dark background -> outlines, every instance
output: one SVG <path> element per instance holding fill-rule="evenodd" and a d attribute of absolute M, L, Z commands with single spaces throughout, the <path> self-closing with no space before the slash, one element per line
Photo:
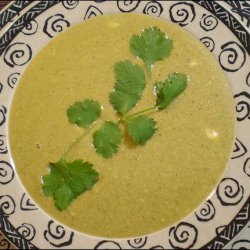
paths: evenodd
<path fill-rule="evenodd" d="M 6 1 L 4 0 L 0 0 L 0 10 L 6 6 L 9 2 L 12 2 L 10 0 Z"/>

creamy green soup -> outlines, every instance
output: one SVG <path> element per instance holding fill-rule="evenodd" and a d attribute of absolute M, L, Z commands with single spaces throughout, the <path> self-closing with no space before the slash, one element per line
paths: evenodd
<path fill-rule="evenodd" d="M 23 75 L 16 89 L 11 108 L 9 127 L 9 135 L 11 151 L 18 175 L 30 195 L 39 206 L 52 217 L 72 228 L 91 235 L 110 237 L 128 237 L 152 233 L 180 220 L 189 214 L 210 195 L 222 175 L 230 155 L 234 133 L 234 107 L 230 89 L 225 76 L 210 52 L 193 36 L 177 26 L 156 18 L 137 14 L 120 14 L 93 18 L 70 29 L 51 41 L 33 60 Z M 53 199 L 45 197 L 41 190 L 41 176 L 48 174 L 48 162 L 57 162 L 73 140 L 82 134 L 82 129 L 68 123 L 66 109 L 75 102 L 87 99 L 97 99 L 103 106 L 101 118 L 94 126 L 98 128 L 105 120 L 117 120 L 117 115 L 110 105 L 108 97 L 114 86 L 115 81 L 113 67 L 116 62 L 127 59 L 144 67 L 143 62 L 135 58 L 129 50 L 129 40 L 133 34 L 138 34 L 150 26 L 156 26 L 173 39 L 174 47 L 170 57 L 155 64 L 142 98 L 132 112 L 152 105 L 155 101 L 155 96 L 152 90 L 155 82 L 163 80 L 171 73 L 180 72 L 189 76 L 189 83 L 187 88 L 167 109 L 150 114 L 157 121 L 158 131 L 144 146 L 136 146 L 127 139 L 121 144 L 118 154 L 108 160 L 97 155 L 92 145 L 92 135 L 87 136 L 66 158 L 70 161 L 80 158 L 93 164 L 100 174 L 100 179 L 91 191 L 83 194 L 72 203 L 66 211 L 61 212 L 55 207 Z"/>

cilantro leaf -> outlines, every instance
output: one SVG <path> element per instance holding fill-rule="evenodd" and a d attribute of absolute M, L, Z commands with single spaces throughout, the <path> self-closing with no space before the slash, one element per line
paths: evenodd
<path fill-rule="evenodd" d="M 151 119 L 146 116 L 142 115 L 130 120 L 129 120 L 126 122 L 128 134 L 131 136 L 136 144 L 144 145 L 153 135 L 156 131 L 156 122 L 152 119 Z"/>
<path fill-rule="evenodd" d="M 115 110 L 124 115 L 125 114 L 136 105 L 136 104 L 140 98 L 140 95 L 136 94 L 132 95 L 118 91 L 115 91 L 110 94 L 110 102 Z"/>
<path fill-rule="evenodd" d="M 141 98 L 141 94 L 145 87 L 146 81 L 145 75 L 142 69 L 137 65 L 127 60 L 128 61 L 124 61 L 116 63 L 114 68 L 116 81 L 114 91 L 110 95 L 110 102 L 114 109 L 118 112 L 124 115 L 131 109 L 132 109 Z"/>
<path fill-rule="evenodd" d="M 94 133 L 93 138 L 93 143 L 97 153 L 101 155 L 105 158 L 110 158 L 114 154 L 118 152 L 118 145 L 121 143 L 122 137 L 121 131 L 118 124 L 114 122 L 108 121 L 106 121 L 102 127 Z"/>
<path fill-rule="evenodd" d="M 155 92 L 157 96 L 157 100 L 156 104 L 159 109 L 163 109 L 167 107 L 174 99 L 184 91 L 187 86 L 188 80 L 187 76 L 183 74 L 178 73 L 174 73 L 170 75 L 169 76 L 165 81 L 156 83 L 155 86 Z"/>
<path fill-rule="evenodd" d="M 132 94 L 141 94 L 145 87 L 146 81 L 145 75 L 143 69 L 142 71 L 141 67 L 127 60 L 128 61 L 122 61 L 115 64 L 115 69 L 114 67 L 116 81 L 115 86 L 115 90 L 125 93 Z"/>
<path fill-rule="evenodd" d="M 157 61 L 162 60 L 170 55 L 171 51 L 173 48 L 173 41 L 169 38 L 167 38 L 165 34 L 159 29 L 156 27 L 151 27 L 149 28 L 144 30 L 141 34 L 133 36 L 130 41 L 130 49 L 132 53 L 136 56 L 137 56 L 143 60 L 146 66 L 147 71 L 150 72 L 151 70 L 152 65 Z"/>
<path fill-rule="evenodd" d="M 73 162 L 69 163 L 62 159 L 58 162 L 49 164 L 50 174 L 42 177 L 42 190 L 45 196 L 51 196 L 54 198 L 56 207 L 60 210 L 65 210 L 69 206 L 71 202 L 84 192 L 91 189 L 98 180 L 99 173 L 93 169 L 93 165 L 87 162 L 83 162 L 82 160 L 76 160 Z"/>
<path fill-rule="evenodd" d="M 83 127 L 85 128 L 91 126 L 92 123 L 99 117 L 101 112 L 101 108 L 100 104 L 96 101 L 92 100 L 85 100 L 81 102 L 75 102 L 74 105 L 70 106 L 67 111 L 67 114 L 69 122 L 78 125 L 79 127 Z"/>

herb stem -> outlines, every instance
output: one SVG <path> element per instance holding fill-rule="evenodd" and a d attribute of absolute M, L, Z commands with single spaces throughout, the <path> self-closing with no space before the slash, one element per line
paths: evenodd
<path fill-rule="evenodd" d="M 128 116 L 123 117 L 122 121 L 123 120 L 124 121 L 135 117 L 143 114 L 148 112 L 152 110 L 154 110 L 158 108 L 158 106 L 152 106 L 154 107 L 147 108 L 135 113 Z"/>
<path fill-rule="evenodd" d="M 81 135 L 71 143 L 69 147 L 64 153 L 62 157 L 62 159 L 65 159 L 66 156 L 72 149 L 73 148 L 84 138 L 91 132 L 91 129 L 86 130 L 88 131 L 83 131 L 85 132 L 81 134 L 83 135 Z"/>

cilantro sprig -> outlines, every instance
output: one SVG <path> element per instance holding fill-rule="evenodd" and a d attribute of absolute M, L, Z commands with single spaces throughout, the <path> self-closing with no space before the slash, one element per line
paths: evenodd
<path fill-rule="evenodd" d="M 53 197 L 56 206 L 59 210 L 63 210 L 67 209 L 71 202 L 84 192 L 91 190 L 98 181 L 99 177 L 99 173 L 95 170 L 93 164 L 79 159 L 69 163 L 66 158 L 72 149 L 84 138 L 91 134 L 93 137 L 93 145 L 97 154 L 105 158 L 109 158 L 118 152 L 119 146 L 124 139 L 120 125 L 125 126 L 127 133 L 131 138 L 135 144 L 142 146 L 153 137 L 157 130 L 157 122 L 149 116 L 164 109 L 174 101 L 187 87 L 188 79 L 186 75 L 179 73 L 171 73 L 165 80 L 155 83 L 152 90 L 155 94 L 156 98 L 155 102 L 151 107 L 145 108 L 135 113 L 129 113 L 138 103 L 142 97 L 146 84 L 146 77 L 143 69 L 139 66 L 128 60 L 124 60 L 116 63 L 114 66 L 115 82 L 113 91 L 109 94 L 109 100 L 112 107 L 118 114 L 120 120 L 114 121 L 104 121 L 103 125 L 99 128 L 94 128 L 94 123 L 101 115 L 102 108 L 98 101 L 88 99 L 76 102 L 67 109 L 67 115 L 69 123 L 76 125 L 84 130 L 81 136 L 72 142 L 59 161 L 54 163 L 49 163 L 49 174 L 42 177 L 42 190 L 45 196 Z M 141 34 L 133 36 L 130 41 L 130 49 L 133 54 L 143 60 L 149 77 L 151 76 L 152 67 L 156 62 L 169 57 L 173 48 L 173 41 L 169 38 L 159 29 L 154 26 L 144 30 Z"/>
<path fill-rule="evenodd" d="M 147 71 L 150 75 L 152 67 L 156 61 L 159 61 L 164 59 L 169 56 L 173 48 L 173 41 L 164 34 L 161 30 L 156 27 L 151 27 L 149 28 L 144 30 L 141 34 L 133 36 L 130 41 L 130 49 L 132 53 L 136 56 L 137 56 L 143 60 L 145 64 Z"/>

